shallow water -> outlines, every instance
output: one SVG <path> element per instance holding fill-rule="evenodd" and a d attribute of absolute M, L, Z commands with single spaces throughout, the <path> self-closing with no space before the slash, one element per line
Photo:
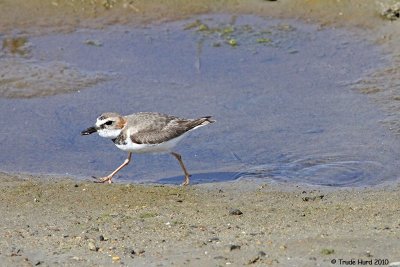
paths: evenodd
<path fill-rule="evenodd" d="M 351 90 L 348 84 L 383 64 L 379 49 L 341 30 L 324 29 L 290 20 L 272 20 L 249 16 L 202 16 L 200 21 L 217 31 L 184 30 L 196 19 L 141 28 L 122 26 L 96 30 L 81 30 L 73 33 L 46 35 L 29 39 L 31 56 L 39 62 L 60 62 L 86 73 L 103 73 L 108 79 L 87 89 L 60 95 L 28 99 L 0 99 L 0 110 L 2 114 L 0 138 L 2 151 L 0 155 L 0 171 L 65 174 L 80 178 L 106 175 L 122 163 L 126 155 L 115 147 L 111 141 L 95 136 L 80 136 L 80 131 L 92 125 L 99 114 L 106 111 L 114 111 L 126 114 L 141 111 L 156 111 L 186 117 L 213 115 L 218 122 L 193 132 L 177 148 L 192 175 L 193 183 L 213 182 L 256 177 L 267 181 L 279 181 L 336 186 L 354 186 L 369 185 L 397 179 L 399 142 L 380 122 L 385 117 L 366 97 Z M 140 182 L 180 183 L 183 178 L 178 163 L 170 155 L 133 155 L 133 162 L 119 173 L 117 180 Z M 227 38 L 222 31 L 229 27 L 236 29 Z M 238 42 L 236 47 L 226 43 L 232 39 Z"/>

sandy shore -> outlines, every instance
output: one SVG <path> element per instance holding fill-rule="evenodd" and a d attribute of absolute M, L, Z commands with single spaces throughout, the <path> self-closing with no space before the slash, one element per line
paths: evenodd
<path fill-rule="evenodd" d="M 362 260 L 366 261 L 382 259 L 389 263 L 400 261 L 398 251 L 400 244 L 400 186 L 383 187 L 372 189 L 333 189 L 295 186 L 260 184 L 249 181 L 240 181 L 231 183 L 198 185 L 189 187 L 121 184 L 106 185 L 43 177 L 16 176 L 1 174 L 0 231 L 0 261 L 2 266 L 107 266 L 113 265 L 136 266 L 239 266 L 243 265 L 258 266 L 334 266 L 331 260 Z"/>

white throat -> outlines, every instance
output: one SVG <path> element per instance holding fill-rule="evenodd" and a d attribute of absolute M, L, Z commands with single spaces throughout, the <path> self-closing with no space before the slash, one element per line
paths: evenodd
<path fill-rule="evenodd" d="M 117 138 L 121 132 L 123 130 L 121 129 L 100 129 L 96 132 L 98 132 L 99 136 L 106 138 L 113 139 Z"/>

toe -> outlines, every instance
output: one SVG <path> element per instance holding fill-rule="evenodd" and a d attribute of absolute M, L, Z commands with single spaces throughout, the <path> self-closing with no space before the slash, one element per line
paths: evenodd
<path fill-rule="evenodd" d="M 93 182 L 98 183 L 104 183 L 109 182 L 107 183 L 112 183 L 112 177 L 106 176 L 108 177 L 98 178 L 92 177 L 96 179 L 97 180 Z"/>
<path fill-rule="evenodd" d="M 189 185 L 189 180 L 185 180 L 181 185 L 181 186 L 185 186 Z"/>

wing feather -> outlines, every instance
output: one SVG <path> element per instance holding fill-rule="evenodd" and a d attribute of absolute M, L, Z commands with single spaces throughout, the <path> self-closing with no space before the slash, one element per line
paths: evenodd
<path fill-rule="evenodd" d="M 210 116 L 204 117 L 197 119 L 192 120 L 188 119 L 184 119 L 172 116 L 162 115 L 164 114 L 153 115 L 156 116 L 162 116 L 154 120 L 145 127 L 139 128 L 129 136 L 133 143 L 142 144 L 159 144 L 178 137 L 187 132 L 197 127 L 205 125 L 214 122 Z"/>

